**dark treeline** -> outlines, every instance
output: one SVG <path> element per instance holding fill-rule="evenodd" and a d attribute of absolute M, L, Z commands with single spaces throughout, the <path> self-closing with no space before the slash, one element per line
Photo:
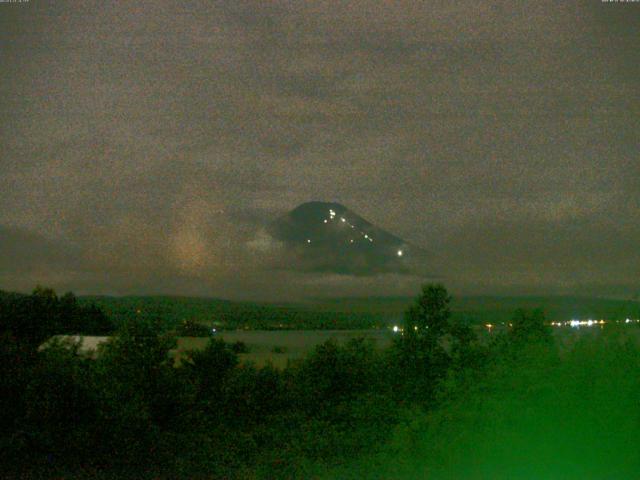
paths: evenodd
<path fill-rule="evenodd" d="M 224 300 L 213 298 L 157 296 L 127 296 L 123 297 L 89 296 L 79 298 L 79 302 L 98 305 L 117 325 L 141 319 L 162 319 L 162 326 L 171 329 L 186 321 L 193 321 L 218 330 L 228 329 L 277 330 L 283 329 L 300 330 L 327 329 L 340 329 L 344 330 L 386 328 L 402 323 L 403 313 L 414 300 L 407 297 L 391 297 L 310 299 L 308 303 L 285 303 L 279 304 Z M 602 319 L 613 321 L 640 317 L 640 305 L 637 301 L 600 298 L 554 296 L 538 297 L 484 297 L 469 296 L 455 298 L 452 302 L 451 320 L 479 325 L 509 323 L 514 311 L 519 308 L 533 309 L 542 308 L 549 321 L 567 321 L 573 319 Z"/>
<path fill-rule="evenodd" d="M 27 295 L 0 291 L 0 327 L 3 332 L 9 332 L 23 342 L 40 343 L 45 339 L 54 334 L 108 335 L 114 331 L 114 326 L 110 318 L 94 303 L 79 302 L 76 296 L 70 292 L 58 297 L 52 289 L 37 287 L 31 295 Z"/>
<path fill-rule="evenodd" d="M 133 321 L 145 320 L 160 321 L 163 328 L 172 329 L 186 321 L 196 322 L 210 328 L 233 330 L 239 329 L 266 330 L 361 329 L 380 328 L 388 326 L 393 316 L 376 312 L 359 312 L 325 311 L 316 308 L 297 305 L 284 305 L 237 302 L 215 299 L 183 297 L 166 297 L 149 296 L 145 297 L 85 297 L 81 299 L 102 308 L 117 325 Z"/>
<path fill-rule="evenodd" d="M 177 341 L 151 321 L 126 322 L 92 359 L 81 356 L 76 349 L 54 344 L 38 352 L 38 345 L 46 336 L 48 321 L 59 322 L 57 315 L 39 317 L 41 290 L 34 292 L 32 316 L 18 310 L 2 309 L 2 395 L 0 451 L 3 475 L 39 478 L 284 478 L 366 478 L 357 462 L 361 457 L 376 468 L 376 461 L 389 464 L 389 453 L 410 455 L 419 450 L 412 418 L 416 417 L 429 427 L 443 406 L 466 398 L 490 384 L 497 370 L 504 373 L 525 363 L 538 371 L 560 363 L 552 337 L 541 312 L 516 312 L 512 329 L 488 342 L 480 341 L 469 326 L 451 321 L 449 306 L 451 300 L 444 286 L 427 284 L 405 316 L 405 334 L 386 350 L 379 350 L 365 340 L 354 340 L 342 346 L 330 341 L 317 347 L 307 358 L 282 370 L 241 364 L 233 347 L 213 337 L 205 349 L 193 352 L 176 367 L 168 354 Z M 372 475 L 369 478 L 401 478 Z M 438 444 L 434 436 L 427 444 Z"/>

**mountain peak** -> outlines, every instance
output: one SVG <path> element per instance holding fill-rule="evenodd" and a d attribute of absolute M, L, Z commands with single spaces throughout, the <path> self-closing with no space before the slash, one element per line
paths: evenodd
<path fill-rule="evenodd" d="M 402 239 L 374 225 L 340 203 L 332 202 L 310 201 L 298 206 L 272 224 L 269 229 L 271 235 L 287 247 L 287 265 L 293 269 L 359 275 L 371 275 L 381 273 L 409 273 L 416 260 L 423 252 L 418 248 L 410 245 Z"/>
<path fill-rule="evenodd" d="M 288 213 L 293 216 L 306 216 L 308 215 L 326 217 L 333 210 L 336 214 L 343 213 L 348 210 L 345 206 L 339 203 L 334 202 L 310 201 L 301 204 Z"/>

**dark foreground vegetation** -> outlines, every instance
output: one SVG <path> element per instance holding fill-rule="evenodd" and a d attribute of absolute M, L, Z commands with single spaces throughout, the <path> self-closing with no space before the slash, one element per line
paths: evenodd
<path fill-rule="evenodd" d="M 467 324 L 451 321 L 449 296 L 443 286 L 427 285 L 405 316 L 405 332 L 390 349 L 380 350 L 361 339 L 342 345 L 324 343 L 305 359 L 282 370 L 240 364 L 235 349 L 213 337 L 205 350 L 193 352 L 177 367 L 168 355 L 176 340 L 148 319 L 123 323 L 94 359 L 85 358 L 72 348 L 54 344 L 39 351 L 38 346 L 66 320 L 59 310 L 62 299 L 41 288 L 27 297 L 3 296 L 0 308 L 1 402 L 0 409 L 0 476 L 4 478 L 182 478 L 275 479 L 313 478 L 358 479 L 420 479 L 637 478 L 640 462 L 637 446 L 640 435 L 640 350 L 628 334 L 587 335 L 560 348 L 554 341 L 541 312 L 515 312 L 510 330 L 481 342 Z M 94 310 L 73 310 L 79 322 L 99 315 Z"/>

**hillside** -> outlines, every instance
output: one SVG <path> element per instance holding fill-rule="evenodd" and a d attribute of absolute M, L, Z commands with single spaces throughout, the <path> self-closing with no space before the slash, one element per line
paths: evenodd
<path fill-rule="evenodd" d="M 380 328 L 402 321 L 402 314 L 412 301 L 412 297 L 386 297 L 315 299 L 300 304 L 280 304 L 241 302 L 209 298 L 156 296 L 100 297 L 82 297 L 81 301 L 97 303 L 117 323 L 132 317 L 157 319 L 170 328 L 185 320 L 190 319 L 213 327 L 231 329 L 345 329 Z M 559 296 L 500 297 L 494 296 L 464 296 L 454 298 L 452 308 L 454 318 L 474 323 L 496 323 L 508 321 L 517 308 L 542 308 L 549 320 L 569 320 L 575 318 L 587 318 L 616 320 L 631 317 L 640 318 L 640 302 L 621 300 L 581 297 Z"/>
<path fill-rule="evenodd" d="M 452 304 L 453 317 L 484 323 L 488 321 L 495 322 L 508 321 L 516 309 L 521 308 L 527 309 L 542 308 L 549 320 L 570 320 L 576 318 L 608 319 L 615 320 L 630 317 L 640 318 L 640 301 L 572 296 L 454 296 Z M 317 299 L 312 302 L 315 308 L 328 311 L 355 312 L 374 312 L 395 315 L 401 314 L 413 301 L 413 297 L 391 297 L 347 298 Z"/>

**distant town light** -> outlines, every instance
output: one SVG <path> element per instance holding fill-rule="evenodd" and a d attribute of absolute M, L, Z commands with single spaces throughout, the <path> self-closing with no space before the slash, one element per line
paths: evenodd
<path fill-rule="evenodd" d="M 402 250 L 398 250 L 397 253 L 398 256 L 401 257 L 403 256 L 403 252 Z"/>
<path fill-rule="evenodd" d="M 310 244 L 311 243 L 311 239 L 307 239 L 307 243 Z"/>

